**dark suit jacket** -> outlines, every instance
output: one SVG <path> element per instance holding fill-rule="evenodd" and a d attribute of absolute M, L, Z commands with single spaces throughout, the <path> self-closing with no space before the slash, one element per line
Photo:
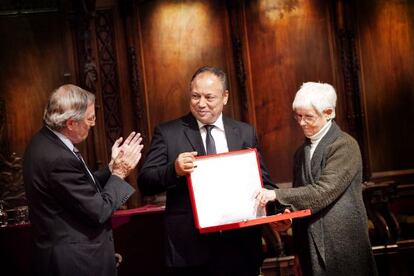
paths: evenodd
<path fill-rule="evenodd" d="M 56 135 L 44 126 L 32 139 L 25 152 L 24 159 L 23 173 L 35 243 L 35 275 L 116 275 L 113 239 L 110 221 L 111 214 L 127 200 L 134 190 L 131 186 L 119 177 L 111 175 L 107 167 L 94 174 L 96 185 L 93 181 L 82 162 L 78 159 Z"/>
<path fill-rule="evenodd" d="M 234 257 L 234 265 L 242 266 L 249 264 L 256 266 L 260 265 L 261 259 L 261 240 L 260 227 L 254 227 L 224 232 L 220 234 L 200 234 L 195 227 L 191 205 L 185 177 L 177 177 L 174 168 L 174 162 L 179 154 L 185 152 L 197 151 L 199 155 L 205 155 L 205 150 L 196 120 L 189 114 L 176 120 L 162 124 L 155 129 L 150 149 L 139 175 L 138 184 L 140 189 L 144 194 L 151 195 L 166 191 L 166 213 L 165 217 L 166 235 L 166 254 L 168 266 L 187 266 L 202 265 L 212 261 L 213 257 L 219 258 L 223 256 L 229 260 Z M 224 127 L 229 151 L 258 147 L 255 131 L 253 127 L 245 123 L 233 120 L 223 116 Z M 265 185 L 274 188 L 267 171 L 260 156 L 263 181 Z"/>

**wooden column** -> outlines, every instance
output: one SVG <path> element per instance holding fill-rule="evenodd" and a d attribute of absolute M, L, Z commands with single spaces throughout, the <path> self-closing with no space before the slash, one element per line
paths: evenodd
<path fill-rule="evenodd" d="M 343 95 L 340 100 L 344 101 L 344 105 L 347 122 L 347 130 L 358 142 L 360 147 L 363 160 L 363 175 L 364 180 L 369 179 L 371 174 L 365 127 L 365 115 L 360 88 L 360 67 L 358 59 L 355 32 L 355 27 L 353 24 L 353 14 L 351 14 L 351 5 L 350 1 L 342 0 L 336 0 L 334 8 L 335 19 L 334 23 L 340 59 L 340 64 L 343 77 Z"/>

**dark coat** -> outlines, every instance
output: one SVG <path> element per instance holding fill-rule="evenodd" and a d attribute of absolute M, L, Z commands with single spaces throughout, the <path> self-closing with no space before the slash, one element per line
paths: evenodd
<path fill-rule="evenodd" d="M 150 149 L 139 175 L 138 184 L 141 191 L 148 195 L 160 193 L 166 191 L 166 212 L 165 216 L 166 238 L 166 254 L 168 266 L 177 267 L 204 265 L 210 262 L 214 262 L 212 258 L 221 258 L 229 260 L 228 266 L 243 267 L 252 266 L 258 268 L 262 262 L 260 226 L 212 234 L 200 234 L 195 227 L 189 194 L 185 177 L 177 177 L 174 168 L 174 162 L 180 153 L 186 152 L 197 151 L 199 155 L 206 155 L 200 132 L 196 121 L 193 115 L 189 114 L 176 120 L 162 124 L 155 129 Z M 254 128 L 247 124 L 223 116 L 224 127 L 229 151 L 258 147 Z M 260 157 L 263 183 L 274 188 L 264 165 Z"/>
<path fill-rule="evenodd" d="M 29 207 L 29 213 L 32 226 L 35 244 L 35 252 L 34 256 L 35 274 L 40 275 L 79 275 L 116 275 L 113 238 L 110 221 L 112 213 L 127 200 L 134 190 L 131 186 L 119 177 L 111 175 L 107 167 L 94 174 L 95 184 L 83 164 L 54 133 L 44 126 L 32 139 L 25 152 L 23 169 L 25 186 Z"/>
<path fill-rule="evenodd" d="M 367 217 L 362 197 L 362 162 L 358 143 L 350 136 L 341 130 L 334 122 L 316 148 L 310 163 L 309 160 L 309 141 L 305 142 L 296 152 L 294 162 L 294 188 L 276 190 L 277 200 L 283 204 L 292 206 L 294 210 L 310 208 L 313 215 L 309 218 L 296 220 L 293 226 L 294 234 L 304 275 L 370 275 L 377 275 L 368 234 Z"/>

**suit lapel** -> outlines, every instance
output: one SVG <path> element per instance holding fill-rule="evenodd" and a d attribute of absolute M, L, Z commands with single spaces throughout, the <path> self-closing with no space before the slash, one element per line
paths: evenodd
<path fill-rule="evenodd" d="M 317 146 L 314 152 L 311 162 L 311 167 L 312 175 L 315 179 L 319 179 L 319 176 L 321 172 L 321 165 L 324 158 L 326 148 L 329 145 L 335 140 L 336 140 L 339 135 L 340 131 L 339 127 L 334 123 L 336 122 L 332 122 L 332 124 L 330 128 L 326 134 L 321 140 Z"/>
<path fill-rule="evenodd" d="M 227 144 L 229 151 L 233 151 L 243 149 L 243 142 L 241 138 L 240 131 L 240 129 L 231 122 L 227 117 L 223 116 L 223 121 Z"/>
<path fill-rule="evenodd" d="M 88 178 L 95 186 L 98 192 L 102 191 L 101 190 L 99 183 L 98 185 L 99 181 L 93 176 L 93 174 L 91 170 L 92 178 L 87 169 L 85 166 L 88 166 L 84 163 L 75 156 L 73 152 L 71 152 L 69 148 L 63 143 L 61 139 L 55 135 L 52 131 L 45 126 L 41 130 L 44 135 L 50 139 L 53 143 L 62 148 L 70 154 L 73 158 L 82 163 L 82 169 Z"/>
<path fill-rule="evenodd" d="M 206 155 L 204 146 L 198 125 L 196 120 L 191 113 L 186 116 L 183 119 L 184 134 L 191 145 L 193 149 L 199 153 L 199 155 Z M 240 129 L 235 125 L 227 117 L 223 116 L 223 122 L 225 134 L 226 136 L 227 144 L 229 151 L 233 151 L 243 149 L 243 142 L 241 138 Z"/>
<path fill-rule="evenodd" d="M 196 120 L 192 115 L 190 112 L 188 115 L 183 118 L 183 130 L 186 137 L 188 141 L 191 145 L 193 149 L 193 150 L 198 152 L 198 155 L 206 155 L 205 149 L 203 143 L 198 125 Z"/>
<path fill-rule="evenodd" d="M 48 128 L 45 125 L 41 130 L 41 131 L 43 134 L 44 135 L 55 144 L 60 147 L 64 149 L 69 152 L 71 152 L 70 151 L 66 145 Z"/>

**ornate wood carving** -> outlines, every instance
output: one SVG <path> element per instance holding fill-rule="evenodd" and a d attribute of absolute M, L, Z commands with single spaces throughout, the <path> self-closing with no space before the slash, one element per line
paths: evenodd
<path fill-rule="evenodd" d="M 139 65 L 139 56 L 137 56 L 137 50 L 139 53 L 139 47 L 136 47 L 133 37 L 136 37 L 136 31 L 134 27 L 134 19 L 135 14 L 134 12 L 137 8 L 132 0 L 121 1 L 121 10 L 124 21 L 125 31 L 125 35 L 127 42 L 127 50 L 129 81 L 129 83 L 133 105 L 134 118 L 136 125 L 144 139 L 143 144 L 149 145 L 147 129 L 145 119 L 145 108 L 143 96 L 144 95 L 142 74 L 141 73 Z"/>
<path fill-rule="evenodd" d="M 135 0 L 125 0 L 119 2 L 121 15 L 123 21 L 125 41 L 126 43 L 125 47 L 127 56 L 126 57 L 128 74 L 129 98 L 132 106 L 130 121 L 133 125 L 141 134 L 143 138 L 144 150 L 144 157 L 145 153 L 149 148 L 149 139 L 144 100 L 144 82 L 142 72 L 140 66 L 141 60 L 139 55 L 140 51 L 140 45 L 135 38 L 140 37 L 139 30 L 139 25 L 135 24 L 140 21 L 137 16 L 138 8 Z M 155 203 L 155 200 L 149 201 L 142 197 L 138 189 L 137 188 L 137 193 L 134 194 L 128 205 L 130 208 L 139 206 L 144 202 L 150 202 Z M 132 180 L 136 184 L 136 175 L 132 175 Z M 138 163 L 138 170 L 142 166 L 143 162 L 142 161 Z M 165 199 L 160 201 L 165 204 Z"/>
<path fill-rule="evenodd" d="M 128 48 L 128 65 L 130 77 L 130 85 L 132 94 L 134 99 L 134 103 L 135 113 L 139 121 L 143 120 L 143 109 L 144 111 L 143 103 L 142 94 L 140 90 L 140 85 L 139 85 L 141 81 L 137 63 L 136 49 L 133 45 L 129 45 Z"/>
<path fill-rule="evenodd" d="M 230 18 L 231 39 L 232 43 L 234 63 L 235 67 L 240 98 L 241 111 L 242 121 L 249 121 L 248 99 L 246 83 L 246 76 L 245 67 L 243 59 L 243 51 L 242 42 L 240 36 L 240 30 L 239 21 L 240 9 L 241 9 L 240 5 L 243 5 L 238 1 L 227 1 L 227 8 L 229 12 Z"/>
<path fill-rule="evenodd" d="M 344 81 L 345 109 L 347 116 L 348 127 L 351 135 L 356 138 L 360 146 L 363 160 L 364 176 L 364 180 L 369 179 L 370 175 L 371 175 L 369 163 L 368 148 L 365 132 L 364 110 L 362 104 L 362 98 L 360 88 L 360 81 L 359 77 L 360 73 L 360 68 L 357 53 L 354 28 L 351 23 L 344 21 L 350 18 L 349 13 L 349 3 L 344 3 L 345 1 L 340 0 L 336 2 L 336 31 L 339 44 L 340 58 L 342 72 Z"/>
<path fill-rule="evenodd" d="M 87 140 L 87 159 L 90 164 L 95 164 L 99 167 L 107 163 L 112 144 L 121 134 L 122 124 L 120 119 L 118 83 L 117 67 L 114 43 L 114 36 L 112 10 L 96 11 L 94 0 L 77 0 L 73 4 L 75 10 L 74 21 L 73 19 L 76 41 L 77 57 L 79 72 L 79 85 L 96 94 L 96 100 L 95 105 L 98 118 L 94 129 L 92 133 L 93 138 Z"/>
<path fill-rule="evenodd" d="M 78 62 L 80 71 L 80 82 L 81 86 L 92 92 L 96 93 L 97 71 L 97 67 L 96 62 L 93 56 L 92 40 L 91 29 L 91 22 L 94 16 L 95 12 L 95 6 L 85 3 L 88 1 L 75 1 L 75 9 L 76 13 L 75 18 Z"/>
<path fill-rule="evenodd" d="M 4 200 L 6 209 L 10 209 L 19 206 L 27 205 L 23 181 L 23 165 L 22 158 L 13 153 L 9 156 L 3 155 L 0 152 L 0 200 Z"/>
<path fill-rule="evenodd" d="M 106 140 L 107 148 L 109 154 L 111 147 L 108 145 L 112 145 L 118 137 L 122 136 L 122 125 L 119 92 L 119 80 L 117 72 L 117 65 L 114 38 L 113 17 L 112 10 L 102 10 L 96 12 L 95 21 L 95 26 L 98 54 L 99 76 L 103 106 Z"/>
<path fill-rule="evenodd" d="M 93 20 L 95 16 L 95 0 L 78 0 L 73 2 L 74 14 L 69 13 L 68 15 L 69 21 L 72 25 L 76 42 L 76 48 L 78 71 L 78 85 L 97 95 L 95 104 L 98 117 L 95 129 L 91 132 L 92 139 L 88 139 L 86 143 L 86 150 L 81 148 L 82 153 L 89 165 L 95 164 L 95 169 L 107 162 L 107 153 L 105 143 L 101 142 L 103 135 L 103 122 L 99 118 L 103 112 L 101 110 L 100 95 L 97 90 L 99 90 L 98 73 L 96 57 L 96 46 L 94 43 Z"/>
<path fill-rule="evenodd" d="M 26 199 L 24 189 L 22 171 L 22 158 L 15 153 L 9 154 L 8 151 L 8 147 L 6 139 L 6 115 L 5 102 L 0 97 L 0 200 L 4 200 L 6 206 L 4 207 L 7 209 L 13 208 L 19 206 L 26 205 Z"/>

